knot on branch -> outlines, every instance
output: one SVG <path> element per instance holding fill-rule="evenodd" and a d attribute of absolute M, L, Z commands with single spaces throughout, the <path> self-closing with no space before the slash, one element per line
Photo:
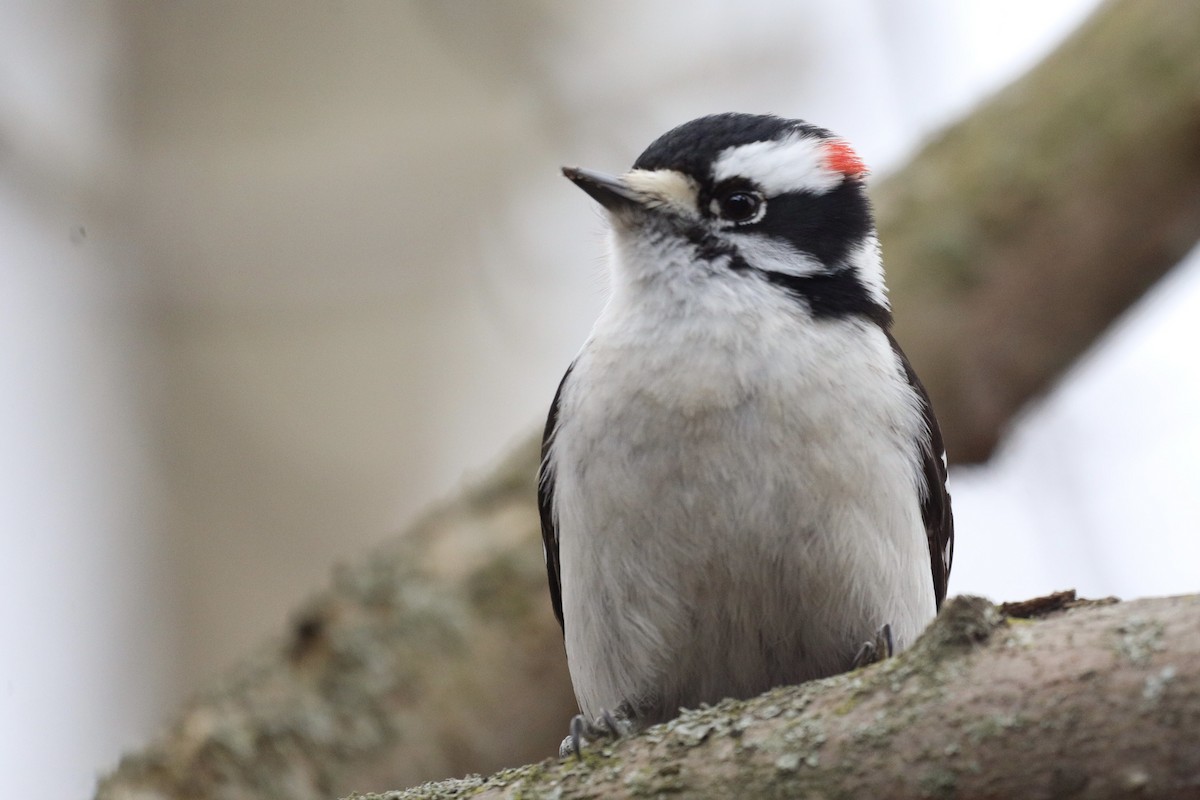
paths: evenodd
<path fill-rule="evenodd" d="M 913 651 L 936 660 L 949 654 L 961 655 L 963 650 L 971 649 L 987 641 L 994 630 L 1004 624 L 1005 617 L 990 600 L 979 596 L 961 595 L 948 599 L 935 619 L 913 646 Z"/>

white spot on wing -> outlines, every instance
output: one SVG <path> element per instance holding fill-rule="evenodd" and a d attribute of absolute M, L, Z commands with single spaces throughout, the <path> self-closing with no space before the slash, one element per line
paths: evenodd
<path fill-rule="evenodd" d="M 830 168 L 827 163 L 824 140 L 809 135 L 793 134 L 779 140 L 759 142 L 728 148 L 719 155 L 714 166 L 714 177 L 717 182 L 734 177 L 741 177 L 754 181 L 769 197 L 786 192 L 805 191 L 822 194 L 837 186 L 844 178 L 842 174 Z"/>

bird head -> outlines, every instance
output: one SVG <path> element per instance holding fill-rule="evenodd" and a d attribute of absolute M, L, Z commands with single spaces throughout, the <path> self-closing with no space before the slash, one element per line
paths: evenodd
<path fill-rule="evenodd" d="M 630 170 L 618 176 L 576 167 L 565 167 L 563 173 L 604 207 L 612 221 L 618 258 L 614 268 L 618 278 L 633 284 L 680 278 L 757 281 L 773 285 L 802 301 L 814 316 L 859 314 L 886 325 L 890 319 L 871 211 L 864 184 L 866 169 L 849 144 L 828 131 L 802 121 L 771 116 L 729 113 L 702 117 L 675 128 L 658 138 L 640 155 Z"/>

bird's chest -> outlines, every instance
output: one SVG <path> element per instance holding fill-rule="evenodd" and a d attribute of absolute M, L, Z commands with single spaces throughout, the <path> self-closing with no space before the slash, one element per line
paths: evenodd
<path fill-rule="evenodd" d="M 919 521 L 913 475 L 919 416 L 886 337 L 880 330 L 843 320 L 820 326 L 775 315 L 730 329 L 720 326 L 626 324 L 614 332 L 601 326 L 577 361 L 564 392 L 552 451 L 568 652 L 582 701 L 621 695 L 619 675 L 651 680 L 665 657 L 692 665 L 694 684 L 678 687 L 680 703 L 752 690 L 836 668 L 805 652 L 834 657 L 853 648 L 830 637 L 865 634 L 886 602 L 889 537 L 920 556 Z M 822 598 L 845 596 L 854 573 L 881 587 L 852 620 L 813 615 Z M 604 652 L 599 660 L 582 654 Z"/>
<path fill-rule="evenodd" d="M 825 468 L 843 472 L 846 465 L 912 444 L 904 436 L 915 433 L 915 405 L 884 332 L 858 321 L 801 319 L 788 311 L 767 308 L 659 319 L 644 314 L 627 316 L 599 326 L 577 361 L 564 397 L 560 421 L 563 456 L 559 463 L 641 470 L 644 480 L 660 469 L 662 479 L 683 478 L 737 481 L 737 476 L 805 467 L 815 473 Z M 686 490 L 688 482 L 671 485 Z"/>
<path fill-rule="evenodd" d="M 873 503 L 871 488 L 883 489 L 881 503 L 912 481 L 913 450 L 919 423 L 912 398 L 883 331 L 852 321 L 816 322 L 782 313 L 730 318 L 696 314 L 681 324 L 632 317 L 615 326 L 600 326 L 577 362 L 564 395 L 554 452 L 564 536 L 586 527 L 590 532 L 582 545 L 599 557 L 636 550 L 686 572 L 699 561 L 725 558 L 726 551 L 757 542 L 770 549 L 776 537 L 795 537 L 818 528 L 840 508 Z"/>

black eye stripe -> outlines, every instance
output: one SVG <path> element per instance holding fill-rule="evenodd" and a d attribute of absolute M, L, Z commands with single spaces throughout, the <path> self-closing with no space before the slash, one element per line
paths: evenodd
<path fill-rule="evenodd" d="M 868 235 L 872 227 L 869 204 L 859 185 L 852 181 L 846 181 L 827 193 L 818 195 L 802 192 L 781 194 L 771 198 L 771 212 L 756 229 L 767 235 L 789 242 L 797 249 L 810 254 L 833 269 L 842 264 L 850 249 Z"/>

